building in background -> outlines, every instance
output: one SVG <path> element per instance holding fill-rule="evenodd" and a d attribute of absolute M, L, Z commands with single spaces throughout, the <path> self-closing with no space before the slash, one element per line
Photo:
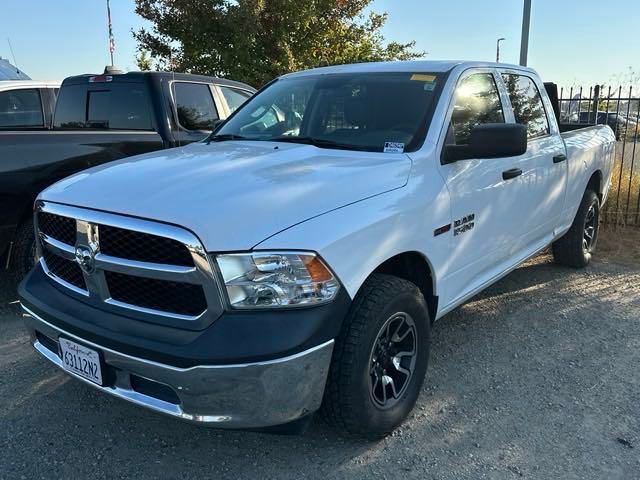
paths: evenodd
<path fill-rule="evenodd" d="M 0 80 L 30 80 L 30 77 L 13 65 L 6 60 L 0 57 Z"/>

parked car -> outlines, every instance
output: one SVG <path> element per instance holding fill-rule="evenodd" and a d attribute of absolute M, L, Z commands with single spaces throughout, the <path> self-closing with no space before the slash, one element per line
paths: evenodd
<path fill-rule="evenodd" d="M 582 112 L 573 114 L 570 119 L 573 122 L 581 124 L 589 124 L 608 125 L 614 132 L 617 139 L 621 139 L 624 135 L 629 120 L 615 112 L 598 111 L 596 116 L 595 112 L 584 111 L 586 112 Z"/>
<path fill-rule="evenodd" d="M 55 102 L 55 89 L 27 88 L 9 94 L 8 100 L 0 94 L 0 256 L 5 255 L 4 266 L 14 274 L 16 279 L 22 279 L 33 265 L 35 252 L 31 209 L 36 196 L 45 187 L 75 172 L 128 156 L 184 145 L 207 137 L 216 121 L 225 118 L 256 91 L 246 84 L 216 78 L 196 75 L 152 72 L 133 72 L 124 74 L 74 76 L 66 79 L 61 86 L 52 124 L 50 120 Z M 28 105 L 31 111 L 19 113 L 20 104 Z M 36 108 L 40 101 L 44 107 L 43 115 Z M 9 102 L 3 117 L 3 98 Z M 31 84 L 20 82 L 23 87 Z"/>
<path fill-rule="evenodd" d="M 285 424 L 301 428 L 321 405 L 329 421 L 347 433 L 377 437 L 389 433 L 409 415 L 419 395 L 427 367 L 431 324 L 551 244 L 557 262 L 580 268 L 588 264 L 596 244 L 600 207 L 609 190 L 615 142 L 610 128 L 598 125 L 562 134 L 550 100 L 535 70 L 516 66 L 470 62 L 419 61 L 343 65 L 285 75 L 254 96 L 204 141 L 181 149 L 147 154 L 87 170 L 47 188 L 36 203 L 39 263 L 20 286 L 20 297 L 34 348 L 49 361 L 101 391 L 174 417 L 224 428 L 257 428 Z"/>
<path fill-rule="evenodd" d="M 8 130 L 24 130 L 45 129 L 50 127 L 60 83 L 52 81 L 45 82 L 26 80 L 11 81 L 7 80 L 0 80 L 0 132 Z"/>

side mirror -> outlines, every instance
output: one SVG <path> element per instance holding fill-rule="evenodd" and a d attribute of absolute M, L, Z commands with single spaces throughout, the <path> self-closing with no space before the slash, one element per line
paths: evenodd
<path fill-rule="evenodd" d="M 474 127 L 471 132 L 468 145 L 445 145 L 443 159 L 445 163 L 452 163 L 456 161 L 468 159 L 484 159 L 517 156 L 524 154 L 527 150 L 527 125 L 518 124 L 494 123 L 492 124 L 480 124 Z"/>

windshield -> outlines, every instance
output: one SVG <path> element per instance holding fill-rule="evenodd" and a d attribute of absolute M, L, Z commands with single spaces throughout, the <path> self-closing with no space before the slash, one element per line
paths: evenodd
<path fill-rule="evenodd" d="M 338 148 L 382 152 L 412 151 L 420 145 L 426 130 L 439 78 L 437 74 L 423 73 L 370 73 L 313 75 L 279 79 L 244 104 L 209 140 L 216 141 L 239 139 L 265 141 L 280 141 L 311 144 L 326 148 Z"/>

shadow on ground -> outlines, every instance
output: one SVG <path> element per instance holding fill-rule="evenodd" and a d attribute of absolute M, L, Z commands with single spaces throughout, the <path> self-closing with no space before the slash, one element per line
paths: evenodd
<path fill-rule="evenodd" d="M 640 447 L 640 370 L 640 268 L 597 263 L 583 272 L 554 266 L 545 255 L 526 264 L 476 298 L 435 323 L 431 363 L 423 392 L 409 421 L 391 437 L 376 443 L 342 439 L 317 419 L 302 438 L 205 429 L 162 417 L 106 396 L 61 374 L 31 352 L 17 316 L 6 313 L 0 323 L 0 449 L 3 458 L 0 478 L 78 477 L 83 478 L 422 478 L 634 478 L 640 469 L 637 450 L 624 445 L 619 438 Z"/>

